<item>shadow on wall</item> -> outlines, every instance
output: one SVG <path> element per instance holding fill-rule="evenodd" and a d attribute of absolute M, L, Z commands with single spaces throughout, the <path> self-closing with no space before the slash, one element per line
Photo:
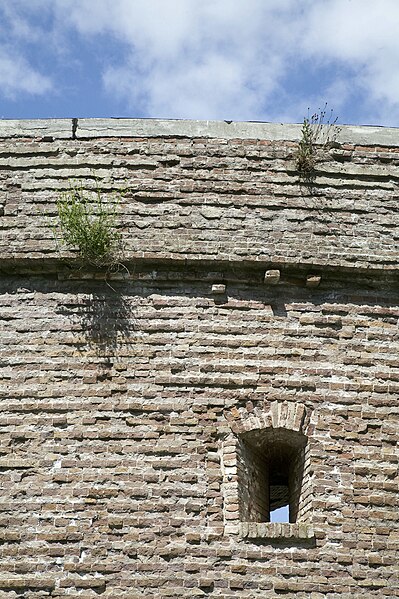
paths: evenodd
<path fill-rule="evenodd" d="M 83 335 L 87 345 L 99 357 L 105 358 L 109 356 L 115 355 L 119 344 L 127 339 L 134 328 L 131 305 L 128 299 L 117 290 L 111 289 L 106 291 L 98 290 L 90 293 L 85 296 L 79 305 L 79 313 Z"/>

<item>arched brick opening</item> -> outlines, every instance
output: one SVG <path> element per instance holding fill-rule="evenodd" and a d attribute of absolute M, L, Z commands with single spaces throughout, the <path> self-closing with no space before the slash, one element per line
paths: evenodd
<path fill-rule="evenodd" d="M 237 446 L 237 467 L 238 497 L 240 520 L 244 521 L 267 522 L 271 521 L 271 511 L 284 506 L 289 506 L 289 522 L 295 523 L 301 510 L 301 496 L 305 463 L 305 451 L 308 437 L 299 432 L 281 428 L 276 429 L 268 428 L 251 430 L 239 436 Z"/>
<path fill-rule="evenodd" d="M 311 519 L 311 503 L 312 497 L 310 467 L 310 455 L 308 439 L 310 427 L 310 415 L 304 404 L 274 401 L 255 407 L 250 404 L 245 408 L 233 408 L 225 413 L 231 432 L 224 441 L 222 451 L 224 490 L 225 523 L 229 530 L 234 530 L 234 526 L 243 523 L 267 523 L 271 521 L 271 512 L 283 505 L 289 506 L 289 523 L 309 523 Z"/>

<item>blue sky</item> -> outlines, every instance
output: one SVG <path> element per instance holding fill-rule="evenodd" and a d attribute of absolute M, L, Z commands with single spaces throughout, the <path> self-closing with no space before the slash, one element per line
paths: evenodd
<path fill-rule="evenodd" d="M 327 102 L 342 123 L 399 126 L 399 0 L 0 0 L 0 118 L 95 117 L 132 117 L 249 120 L 284 122 L 300 122 L 310 109 L 315 112 Z"/>

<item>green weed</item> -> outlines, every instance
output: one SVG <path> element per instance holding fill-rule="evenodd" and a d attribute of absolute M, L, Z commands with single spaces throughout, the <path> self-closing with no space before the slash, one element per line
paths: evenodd
<path fill-rule="evenodd" d="M 111 201 L 104 202 L 99 188 L 94 192 L 88 192 L 74 183 L 69 190 L 61 194 L 57 201 L 57 207 L 59 222 L 59 229 L 61 236 L 61 242 L 77 252 L 78 256 L 82 262 L 98 268 L 106 269 L 111 271 L 121 265 L 122 243 L 122 238 L 118 228 L 117 208 L 119 199 L 114 195 Z"/>
<path fill-rule="evenodd" d="M 318 148 L 324 149 L 335 142 L 340 131 L 340 127 L 337 124 L 338 117 L 333 119 L 333 111 L 332 109 L 326 119 L 327 109 L 326 103 L 324 109 L 310 116 L 304 118 L 301 133 L 301 138 L 299 142 L 296 157 L 296 165 L 301 182 L 309 186 L 313 185 L 316 175 L 316 169 Z"/>

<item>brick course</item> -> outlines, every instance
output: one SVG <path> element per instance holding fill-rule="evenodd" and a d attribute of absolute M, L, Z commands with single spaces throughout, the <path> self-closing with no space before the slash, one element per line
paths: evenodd
<path fill-rule="evenodd" d="M 122 122 L 124 134 L 113 134 L 113 122 L 96 134 L 87 120 L 72 138 L 64 121 L 49 125 L 38 121 L 34 127 L 0 122 L 1 234 L 0 343 L 0 597 L 127 597 L 304 598 L 399 597 L 398 423 L 399 370 L 397 209 L 399 148 L 395 145 L 344 142 L 320 156 L 315 195 L 299 184 L 294 159 L 296 143 L 291 134 L 282 139 L 173 135 L 173 128 L 160 136 L 137 134 Z M 225 479 L 235 460 L 235 439 L 245 431 L 277 425 L 307 431 L 306 517 L 312 524 L 277 525 L 264 530 L 243 525 L 237 535 L 238 504 L 225 499 L 236 483 Z M 105 194 L 124 189 L 120 210 L 129 274 L 121 273 L 107 284 L 99 273 L 74 270 L 72 253 L 58 252 L 49 227 L 54 220 L 57 195 L 73 179 L 92 187 L 95 175 Z M 271 286 L 264 277 L 267 270 L 280 270 L 280 279 Z M 322 278 L 317 286 L 307 285 L 308 276 Z"/>

